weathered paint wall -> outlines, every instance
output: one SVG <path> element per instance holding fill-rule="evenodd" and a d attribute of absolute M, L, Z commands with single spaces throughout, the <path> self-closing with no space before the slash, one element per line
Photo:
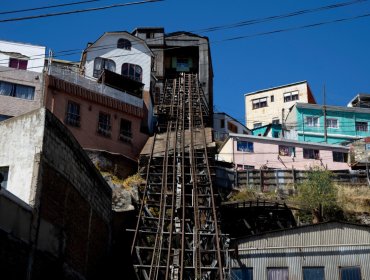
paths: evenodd
<path fill-rule="evenodd" d="M 41 107 L 42 105 L 43 99 L 42 95 L 43 91 L 42 87 L 43 75 L 39 73 L 31 71 L 19 70 L 6 67 L 0 66 L 0 81 L 8 82 L 23 85 L 30 86 L 35 88 L 34 99 L 32 100 L 25 99 L 8 96 L 0 95 L 0 115 L 17 116 L 23 114 Z"/>
<path fill-rule="evenodd" d="M 273 119 L 279 120 L 282 124 L 282 111 L 284 108 L 284 116 L 286 117 L 290 108 L 297 102 L 307 103 L 315 101 L 310 99 L 310 93 L 307 82 L 303 82 L 288 86 L 289 85 L 271 89 L 271 90 L 268 89 L 257 93 L 245 94 L 246 125 L 249 128 L 253 128 L 253 123 L 262 123 L 264 125 L 271 123 Z M 252 101 L 259 98 L 263 98 L 267 96 L 267 107 L 253 109 Z M 284 93 L 292 92 L 297 90 L 299 93 L 299 100 L 284 102 Z M 271 96 L 273 96 L 274 101 L 271 101 Z"/>
<path fill-rule="evenodd" d="M 45 120 L 43 110 L 39 111 L 33 112 L 21 116 L 9 119 L 0 123 L 0 166 L 9 166 L 9 170 L 7 190 L 28 204 L 34 199 L 34 195 L 31 191 L 31 186 L 33 179 L 33 172 L 34 168 L 35 154 L 40 153 L 43 147 L 43 140 Z"/>
<path fill-rule="evenodd" d="M 31 279 L 87 279 L 97 274 L 109 252 L 111 236 L 111 209 L 112 193 L 110 188 L 72 135 L 54 115 L 43 108 L 25 115 L 7 120 L 0 124 L 0 146 L 7 148 L 0 151 L 0 157 L 5 159 L 14 158 L 12 169 L 18 171 L 16 179 L 8 181 L 9 190 L 16 194 L 18 198 L 4 190 L 0 192 L 0 244 L 7 244 L 3 248 L 8 248 L 0 256 L 4 265 L 13 269 L 12 256 L 19 255 L 18 270 L 23 276 L 27 270 L 31 275 Z M 19 143 L 15 151 L 8 146 L 4 146 L 3 139 Z M 19 170 L 18 166 L 25 170 L 28 165 L 32 172 L 33 176 L 24 178 L 24 174 Z M 22 192 L 31 193 L 30 198 L 25 202 L 18 200 L 19 194 L 25 196 Z M 18 157 L 17 152 L 23 154 L 23 149 L 28 150 L 28 158 Z M 23 185 L 14 185 L 14 180 L 23 182 Z M 7 231 L 11 235 L 3 235 L 2 231 Z M 39 149 L 34 143 L 42 144 Z"/>
<path fill-rule="evenodd" d="M 76 138 L 82 147 L 86 149 L 92 149 L 106 151 L 123 155 L 133 159 L 136 159 L 145 143 L 148 138 L 148 135 L 140 131 L 141 121 L 147 122 L 139 117 L 131 115 L 115 109 L 104 106 L 101 104 L 90 101 L 84 99 L 59 90 L 49 90 L 47 96 L 46 107 L 51 110 L 56 117 L 64 124 L 68 101 L 72 101 L 80 104 L 80 127 L 77 127 L 66 125 Z M 99 116 L 99 112 L 109 113 L 111 117 L 111 136 L 107 137 L 100 135 L 97 131 Z M 131 143 L 127 143 L 119 140 L 120 122 L 121 118 L 126 120 L 131 121 L 132 137 Z"/>
<path fill-rule="evenodd" d="M 370 229 L 366 226 L 345 224 L 336 222 L 319 225 L 316 225 L 293 229 L 284 230 L 266 234 L 238 240 L 238 258 L 240 262 L 234 261 L 233 266 L 238 268 L 242 264 L 249 268 L 253 268 L 253 279 L 267 279 L 267 267 L 287 267 L 289 271 L 289 279 L 295 279 L 299 280 L 303 279 L 302 267 L 324 267 L 325 271 L 325 279 L 330 280 L 337 280 L 339 276 L 339 267 L 344 266 L 360 266 L 362 279 L 369 279 L 370 275 L 370 268 L 368 264 L 370 260 Z"/>

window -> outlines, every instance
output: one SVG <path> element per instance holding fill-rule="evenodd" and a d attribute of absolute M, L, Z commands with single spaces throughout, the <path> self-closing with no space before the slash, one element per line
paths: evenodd
<path fill-rule="evenodd" d="M 220 121 L 220 128 L 224 128 L 225 126 L 225 121 L 226 120 L 222 119 Z"/>
<path fill-rule="evenodd" d="M 138 65 L 126 63 L 125 62 L 122 66 L 121 72 L 122 76 L 124 76 L 133 80 L 135 80 L 141 82 L 142 80 L 142 68 Z"/>
<path fill-rule="evenodd" d="M 0 184 L 2 188 L 6 189 L 7 187 L 8 180 L 9 168 L 8 166 L 3 166 L 5 167 L 0 167 Z"/>
<path fill-rule="evenodd" d="M 279 131 L 273 131 L 272 136 L 274 138 L 279 138 L 280 136 L 280 135 Z"/>
<path fill-rule="evenodd" d="M 249 152 L 253 152 L 254 150 L 253 146 L 253 142 L 241 141 L 237 141 L 237 151 Z"/>
<path fill-rule="evenodd" d="M 100 112 L 99 115 L 98 126 L 98 130 L 97 130 L 100 135 L 108 137 L 111 135 L 111 129 L 110 118 L 110 114 L 108 114 Z"/>
<path fill-rule="evenodd" d="M 270 97 L 270 101 L 273 102 L 274 102 L 274 96 L 272 94 Z"/>
<path fill-rule="evenodd" d="M 244 165 L 243 168 L 245 170 L 251 170 L 255 169 L 255 166 L 248 165 Z"/>
<path fill-rule="evenodd" d="M 262 123 L 258 122 L 260 123 L 255 123 L 253 124 L 253 128 L 258 128 L 262 126 Z"/>
<path fill-rule="evenodd" d="M 288 268 L 267 268 L 267 279 L 270 280 L 289 280 L 289 275 Z"/>
<path fill-rule="evenodd" d="M 266 107 L 267 107 L 267 97 L 263 97 L 265 98 L 260 98 L 252 100 L 252 108 L 255 109 Z"/>
<path fill-rule="evenodd" d="M 305 125 L 309 126 L 310 127 L 319 127 L 319 117 L 311 116 L 307 116 L 309 117 L 306 117 L 305 121 Z"/>
<path fill-rule="evenodd" d="M 297 91 L 291 91 L 293 92 L 284 93 L 284 102 L 288 102 L 292 101 L 299 100 L 299 92 Z"/>
<path fill-rule="evenodd" d="M 146 34 L 146 38 L 149 39 L 155 38 L 154 37 L 154 32 L 147 32 Z"/>
<path fill-rule="evenodd" d="M 359 266 L 355 266 L 353 267 L 341 267 L 339 268 L 340 272 L 340 279 L 343 280 L 361 280 L 361 270 Z"/>
<path fill-rule="evenodd" d="M 279 124 L 280 123 L 279 119 L 273 119 L 272 122 L 272 124 Z"/>
<path fill-rule="evenodd" d="M 295 147 L 283 146 L 279 146 L 279 155 L 282 156 L 293 156 L 294 158 L 295 154 Z"/>
<path fill-rule="evenodd" d="M 338 128 L 338 121 L 337 119 L 329 118 L 327 119 L 326 120 L 326 124 L 327 128 Z"/>
<path fill-rule="evenodd" d="M 249 280 L 253 280 L 253 268 L 249 268 L 244 267 L 240 268 L 233 268 L 231 271 L 231 275 L 230 279 L 238 279 Z"/>
<path fill-rule="evenodd" d="M 132 46 L 130 41 L 126 39 L 122 38 L 120 38 L 117 43 L 117 48 L 128 50 L 131 50 L 131 46 Z"/>
<path fill-rule="evenodd" d="M 333 151 L 333 161 L 336 162 L 347 162 L 348 160 L 348 153 L 338 152 Z"/>
<path fill-rule="evenodd" d="M 355 123 L 356 131 L 362 131 L 367 132 L 368 130 L 368 123 L 366 122 L 357 122 Z"/>
<path fill-rule="evenodd" d="M 181 72 L 187 72 L 189 71 L 191 66 L 190 67 L 190 62 L 188 58 L 177 58 L 176 63 L 176 71 Z"/>
<path fill-rule="evenodd" d="M 237 126 L 230 122 L 227 123 L 228 127 L 228 130 L 234 133 L 237 133 L 238 131 L 238 130 Z"/>
<path fill-rule="evenodd" d="M 318 159 L 316 160 L 320 159 L 319 150 L 309 149 L 303 149 L 303 157 L 306 159 Z"/>
<path fill-rule="evenodd" d="M 126 119 L 121 119 L 120 126 L 120 130 L 119 139 L 124 142 L 129 143 L 131 143 L 132 137 L 131 125 L 131 121 L 125 120 Z"/>
<path fill-rule="evenodd" d="M 17 84 L 1 81 L 0 82 L 0 95 L 9 96 L 25 99 L 32 100 L 34 99 L 35 88 L 34 87 Z"/>
<path fill-rule="evenodd" d="M 4 115 L 0 114 L 0 122 L 10 118 L 13 116 Z"/>
<path fill-rule="evenodd" d="M 9 67 L 12 68 L 24 70 L 27 70 L 27 66 L 28 62 L 29 61 L 25 60 L 14 58 L 10 58 L 9 61 Z"/>
<path fill-rule="evenodd" d="M 70 101 L 68 101 L 66 115 L 65 119 L 65 123 L 72 126 L 79 127 L 80 125 L 80 105 L 77 103 Z"/>
<path fill-rule="evenodd" d="M 116 70 L 116 66 L 114 61 L 113 60 L 99 57 L 96 57 L 94 61 L 94 64 L 93 77 L 98 78 L 99 78 L 102 73 L 104 69 L 106 69 L 112 72 L 115 72 Z"/>
<path fill-rule="evenodd" d="M 303 280 L 325 280 L 325 278 L 324 267 L 303 267 Z"/>

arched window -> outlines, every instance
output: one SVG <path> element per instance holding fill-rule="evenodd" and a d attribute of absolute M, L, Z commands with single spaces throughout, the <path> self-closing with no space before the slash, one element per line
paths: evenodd
<path fill-rule="evenodd" d="M 94 61 L 94 64 L 93 77 L 98 78 L 100 76 L 104 69 L 114 72 L 116 71 L 116 66 L 114 61 L 110 59 L 98 57 L 96 57 Z"/>
<path fill-rule="evenodd" d="M 126 63 L 125 62 L 122 66 L 122 70 L 121 72 L 122 76 L 124 76 L 137 81 L 142 81 L 142 68 L 138 65 Z"/>
<path fill-rule="evenodd" d="M 117 43 L 117 48 L 129 50 L 131 50 L 131 46 L 132 46 L 130 41 L 126 39 L 122 38 L 120 38 Z"/>

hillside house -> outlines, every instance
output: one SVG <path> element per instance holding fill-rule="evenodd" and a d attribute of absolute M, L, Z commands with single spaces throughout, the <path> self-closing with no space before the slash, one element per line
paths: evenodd
<path fill-rule="evenodd" d="M 42 106 L 43 100 L 43 74 L 45 55 L 45 47 L 22 43 L 6 41 L 0 41 L 0 121 L 4 120 L 11 117 L 20 115 L 36 109 Z"/>
<path fill-rule="evenodd" d="M 316 102 L 311 90 L 307 81 L 304 81 L 275 87 L 244 94 L 245 103 L 246 121 L 246 126 L 250 128 L 257 128 L 271 123 L 274 124 L 281 124 L 288 112 L 289 108 L 293 106 L 296 102 L 309 103 L 315 104 Z"/>
<path fill-rule="evenodd" d="M 356 107 L 326 106 L 316 104 L 296 103 L 291 109 L 288 115 L 287 115 L 285 128 L 287 131 L 284 136 L 288 139 L 292 139 L 300 141 L 321 143 L 338 144 L 345 144 L 361 138 L 370 136 L 369 128 L 370 118 L 370 109 L 366 108 Z"/>
<path fill-rule="evenodd" d="M 136 170 L 136 160 L 149 135 L 153 128 L 153 105 L 150 91 L 152 76 L 150 71 L 152 55 L 145 42 L 126 32 L 106 32 L 93 43 L 88 45 L 83 54 L 80 67 L 59 61 L 52 62 L 49 68 L 46 86 L 47 90 L 46 105 L 71 131 L 85 150 L 109 153 L 124 157 L 125 164 L 132 167 L 131 173 Z"/>
<path fill-rule="evenodd" d="M 318 143 L 312 143 L 275 138 L 248 135 L 238 134 L 230 134 L 218 151 L 217 160 L 235 164 L 236 169 L 287 169 L 306 170 L 311 167 L 318 166 L 332 170 L 349 170 L 350 166 L 348 163 L 348 147 Z"/>
<path fill-rule="evenodd" d="M 228 137 L 229 133 L 244 134 L 251 134 L 250 130 L 241 123 L 226 113 L 225 113 L 219 112 L 221 113 L 214 113 L 213 116 L 213 132 L 215 141 L 223 141 Z"/>

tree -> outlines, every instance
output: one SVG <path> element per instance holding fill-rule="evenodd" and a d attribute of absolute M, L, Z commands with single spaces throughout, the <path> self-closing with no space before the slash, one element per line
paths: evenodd
<path fill-rule="evenodd" d="M 322 222 L 324 218 L 323 211 L 331 213 L 338 207 L 337 202 L 337 190 L 333 183 L 332 179 L 332 175 L 330 171 L 315 167 L 310 170 L 308 174 L 308 178 L 303 183 L 298 186 L 298 195 L 297 199 L 301 207 L 302 208 L 308 210 L 312 213 L 313 223 Z"/>

